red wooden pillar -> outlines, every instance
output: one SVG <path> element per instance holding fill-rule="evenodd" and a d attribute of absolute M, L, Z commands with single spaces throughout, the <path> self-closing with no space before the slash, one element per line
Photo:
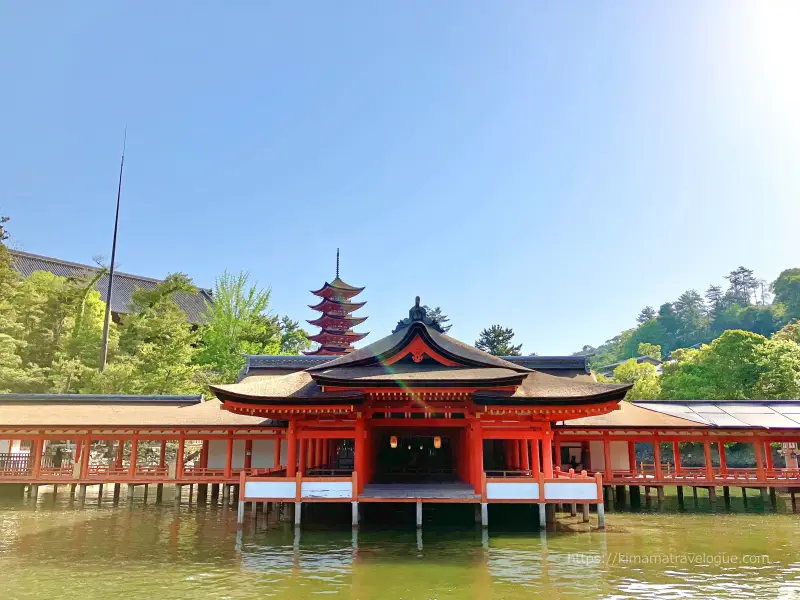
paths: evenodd
<path fill-rule="evenodd" d="M 539 439 L 531 439 L 531 460 L 532 474 L 535 478 L 541 471 L 540 460 Z"/>
<path fill-rule="evenodd" d="M 473 460 L 472 465 L 473 470 L 472 475 L 472 482 L 476 494 L 482 494 L 482 478 L 484 473 L 483 454 L 483 440 L 482 425 L 480 421 L 476 419 L 472 424 L 472 443 L 471 452 Z"/>
<path fill-rule="evenodd" d="M 297 470 L 297 449 L 296 428 L 296 424 L 294 420 L 290 420 L 287 429 L 287 478 L 295 478 Z"/>
<path fill-rule="evenodd" d="M 558 438 L 554 438 L 554 466 L 561 468 L 562 466 L 562 458 L 561 443 Z"/>
<path fill-rule="evenodd" d="M 706 479 L 710 481 L 714 479 L 713 466 L 712 462 L 710 441 L 708 440 L 703 441 L 704 447 L 704 455 L 705 463 Z"/>
<path fill-rule="evenodd" d="M 117 441 L 117 454 L 115 458 L 115 468 L 119 471 L 121 471 L 123 467 L 124 451 L 124 447 L 125 441 L 121 439 Z"/>
<path fill-rule="evenodd" d="M 83 447 L 81 458 L 80 478 L 86 478 L 88 475 L 88 471 L 90 456 L 91 443 L 91 439 L 90 435 L 85 438 L 82 443 Z"/>
<path fill-rule="evenodd" d="M 128 474 L 130 477 L 134 477 L 136 473 L 136 469 L 138 458 L 138 439 L 135 435 L 132 440 L 131 452 L 130 463 L 128 469 Z"/>
<path fill-rule="evenodd" d="M 178 446 L 176 460 L 176 478 L 179 479 L 183 477 L 184 470 L 185 448 L 185 438 L 182 433 L 178 442 Z"/>
<path fill-rule="evenodd" d="M 629 470 L 631 474 L 635 474 L 636 470 L 636 462 L 635 441 L 628 441 L 628 452 Z"/>
<path fill-rule="evenodd" d="M 274 452 L 274 462 L 273 467 L 277 469 L 281 466 L 281 437 L 277 436 L 274 441 L 275 445 Z"/>
<path fill-rule="evenodd" d="M 245 447 L 244 468 L 248 470 L 252 468 L 252 462 L 253 440 L 248 438 L 245 443 Z"/>
<path fill-rule="evenodd" d="M 317 439 L 316 448 L 315 462 L 315 466 L 319 466 L 323 465 L 323 449 L 324 445 L 327 440 Z"/>
<path fill-rule="evenodd" d="M 717 442 L 719 451 L 720 473 L 723 475 L 727 475 L 727 462 L 725 448 L 725 444 L 723 440 L 718 440 Z"/>
<path fill-rule="evenodd" d="M 167 441 L 163 439 L 160 444 L 159 467 L 163 469 L 166 465 L 166 447 Z"/>
<path fill-rule="evenodd" d="M 520 440 L 521 467 L 523 470 L 528 471 L 531 469 L 530 464 L 529 448 L 528 445 L 529 443 L 527 439 Z"/>
<path fill-rule="evenodd" d="M 607 439 L 603 439 L 604 463 L 604 476 L 607 482 L 612 479 L 612 470 L 610 445 L 610 441 Z"/>
<path fill-rule="evenodd" d="M 766 476 L 764 466 L 764 461 L 763 442 L 760 440 L 758 440 L 753 443 L 756 463 L 757 477 L 759 481 L 766 481 Z"/>
<path fill-rule="evenodd" d="M 681 472 L 680 449 L 679 442 L 675 441 L 672 443 L 673 447 L 673 456 L 675 467 L 675 474 L 679 476 Z"/>
<path fill-rule="evenodd" d="M 298 470 L 299 474 L 303 477 L 306 473 L 308 453 L 308 440 L 305 438 L 301 438 L 299 444 L 300 448 Z"/>
<path fill-rule="evenodd" d="M 233 452 L 234 440 L 232 434 L 232 432 L 228 432 L 227 442 L 226 447 L 226 457 L 224 469 L 224 477 L 228 478 L 232 477 L 232 464 Z"/>
<path fill-rule="evenodd" d="M 774 470 L 773 456 L 772 455 L 771 444 L 769 441 L 765 441 L 764 446 L 766 461 L 766 468 L 768 472 L 773 472 Z"/>
<path fill-rule="evenodd" d="M 364 421 L 362 417 L 358 415 L 355 425 L 354 450 L 354 467 L 357 475 L 358 493 L 362 492 L 366 477 L 366 458 L 365 454 L 366 434 Z"/>
<path fill-rule="evenodd" d="M 200 459 L 200 467 L 204 469 L 208 469 L 209 452 L 209 448 L 210 444 L 209 440 L 203 440 L 201 448 Z"/>
<path fill-rule="evenodd" d="M 512 467 L 515 469 L 519 469 L 521 463 L 520 459 L 519 444 L 519 440 L 510 440 L 511 453 L 512 459 Z"/>
<path fill-rule="evenodd" d="M 661 444 L 659 438 L 654 438 L 653 442 L 654 454 L 654 467 L 655 473 L 654 473 L 656 480 L 663 480 L 663 475 L 661 459 Z"/>
<path fill-rule="evenodd" d="M 541 455 L 542 465 L 542 472 L 545 478 L 552 478 L 554 475 L 553 452 L 552 443 L 552 434 L 548 429 L 542 439 Z"/>
<path fill-rule="evenodd" d="M 31 449 L 31 458 L 33 459 L 32 470 L 32 478 L 38 478 L 40 474 L 43 450 L 43 444 L 44 442 L 43 437 L 40 436 L 35 439 Z"/>

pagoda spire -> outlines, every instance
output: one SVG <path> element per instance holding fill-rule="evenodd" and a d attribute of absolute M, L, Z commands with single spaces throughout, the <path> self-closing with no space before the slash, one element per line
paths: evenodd
<path fill-rule="evenodd" d="M 364 288 L 351 286 L 340 279 L 340 251 L 337 247 L 336 260 L 336 277 L 332 282 L 325 282 L 323 288 L 310 292 L 322 300 L 316 304 L 309 307 L 322 313 L 320 317 L 307 322 L 320 328 L 321 332 L 308 338 L 320 345 L 315 351 L 303 352 L 307 355 L 343 355 L 354 351 L 352 344 L 366 337 L 369 333 L 360 333 L 353 331 L 353 327 L 363 322 L 367 317 L 351 316 L 351 313 L 361 308 L 367 302 L 354 302 L 350 300 L 362 292 Z"/>

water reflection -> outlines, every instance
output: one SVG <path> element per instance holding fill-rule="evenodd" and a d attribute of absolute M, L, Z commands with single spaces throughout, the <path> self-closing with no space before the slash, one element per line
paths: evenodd
<path fill-rule="evenodd" d="M 797 516 L 771 513 L 695 512 L 616 512 L 608 517 L 608 530 L 586 532 L 578 520 L 564 519 L 555 532 L 523 531 L 505 526 L 488 532 L 470 525 L 457 529 L 426 523 L 424 529 L 353 530 L 345 524 L 331 529 L 310 525 L 302 530 L 279 520 L 276 511 L 259 513 L 239 530 L 234 510 L 221 506 L 175 506 L 165 488 L 163 505 L 144 504 L 140 496 L 115 506 L 110 489 L 101 497 L 90 496 L 81 510 L 62 493 L 55 500 L 45 493 L 35 506 L 12 501 L 0 507 L 0 598 L 78 598 L 124 594 L 128 598 L 252 598 L 273 595 L 292 600 L 318 594 L 349 598 L 529 598 L 533 593 L 560 598 L 742 598 L 789 597 L 800 594 L 800 565 L 795 557 L 800 526 Z M 745 563 L 744 556 L 765 556 L 761 562 Z"/>

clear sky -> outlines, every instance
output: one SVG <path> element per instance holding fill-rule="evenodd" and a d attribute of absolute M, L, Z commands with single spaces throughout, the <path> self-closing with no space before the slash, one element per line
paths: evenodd
<path fill-rule="evenodd" d="M 0 0 L 0 213 L 11 216 L 11 247 L 84 263 L 109 252 L 122 130 L 129 127 L 117 268 L 154 278 L 182 270 L 208 288 L 223 269 L 246 270 L 262 285 L 273 287 L 272 309 L 296 319 L 313 318 L 311 291 L 333 277 L 336 246 L 342 249 L 342 277 L 365 290 L 368 342 L 387 334 L 420 294 L 423 303 L 442 306 L 455 325 L 450 334 L 471 343 L 482 328 L 497 323 L 514 328 L 524 353 L 563 354 L 597 344 L 631 325 L 640 308 L 673 299 L 689 287 L 702 291 L 741 263 L 768 280 L 800 261 L 800 2 L 632 2 L 412 1 L 406 2 L 15 2 Z"/>

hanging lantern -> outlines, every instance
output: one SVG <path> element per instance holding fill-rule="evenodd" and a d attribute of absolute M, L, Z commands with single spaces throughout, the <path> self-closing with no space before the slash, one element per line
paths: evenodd
<path fill-rule="evenodd" d="M 433 440 L 433 444 L 435 449 L 440 449 L 441 447 L 441 437 L 439 436 L 434 436 Z"/>
<path fill-rule="evenodd" d="M 424 449 L 423 445 L 420 445 L 420 450 L 423 450 Z"/>
<path fill-rule="evenodd" d="M 408 445 L 408 450 L 411 450 L 412 446 L 411 448 L 411 445 Z"/>
<path fill-rule="evenodd" d="M 397 436 L 391 436 L 390 439 L 390 447 L 395 450 L 398 446 L 398 440 Z"/>

